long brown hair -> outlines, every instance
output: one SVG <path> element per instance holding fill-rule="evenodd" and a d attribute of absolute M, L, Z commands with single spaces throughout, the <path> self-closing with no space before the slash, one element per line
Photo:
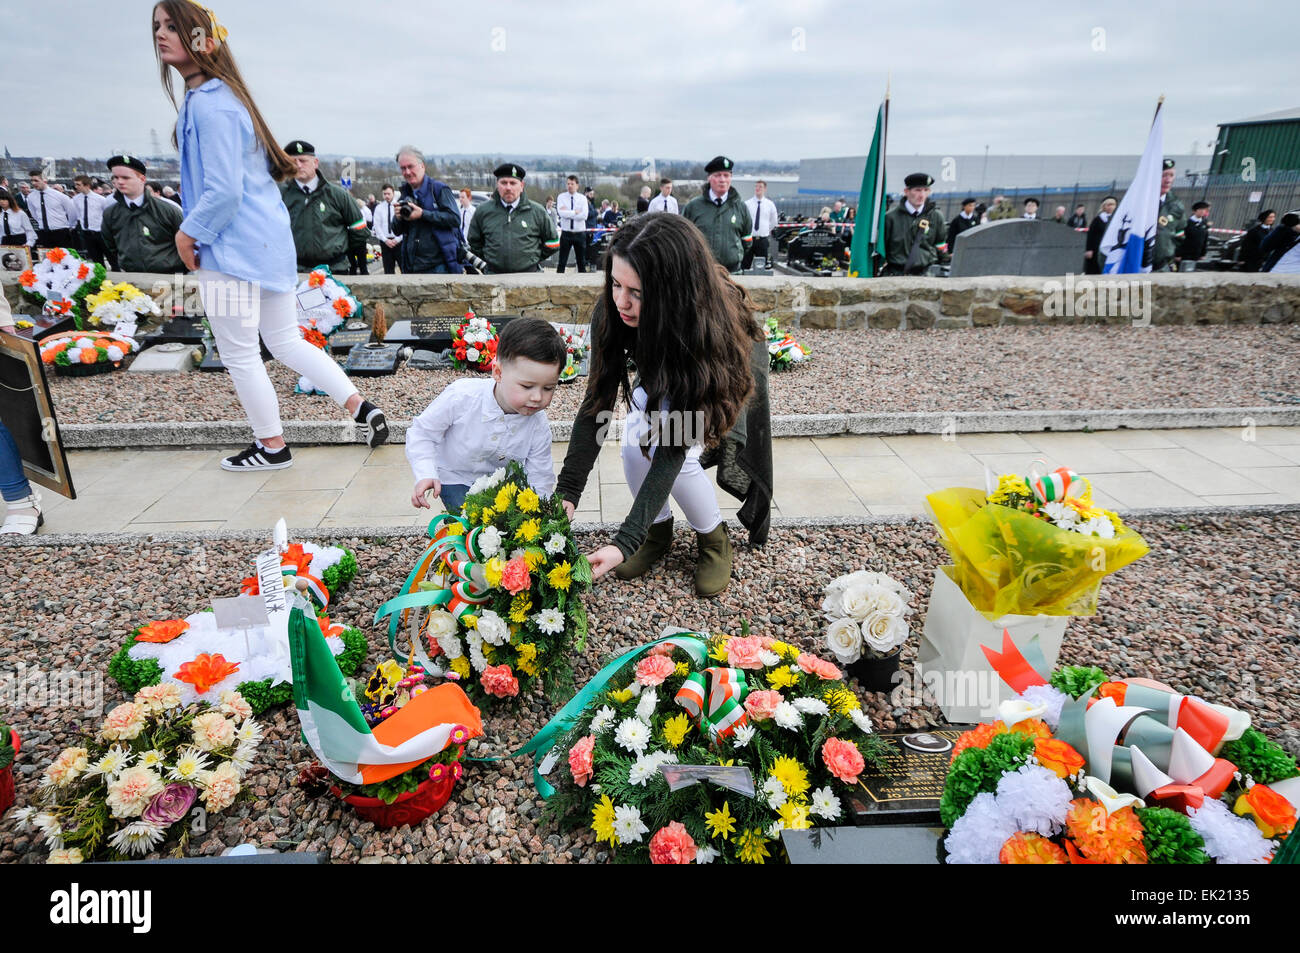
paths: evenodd
<path fill-rule="evenodd" d="M 590 377 L 580 416 L 611 411 L 620 394 L 630 406 L 632 390 L 626 359 L 632 357 L 647 395 L 647 409 L 656 410 L 666 400 L 670 411 L 701 414 L 702 431 L 695 434 L 708 447 L 716 446 L 736 422 L 755 385 L 751 361 L 754 345 L 763 340 L 748 295 L 715 260 L 703 235 L 689 220 L 677 215 L 643 215 L 619 230 L 605 258 L 605 288 L 591 319 L 594 333 Z M 642 292 L 638 328 L 629 328 L 618 318 L 612 292 L 612 261 L 615 256 L 625 259 L 639 277 Z M 642 452 L 668 432 L 665 427 L 653 426 Z"/>
<path fill-rule="evenodd" d="M 187 43 L 193 63 L 207 76 L 220 79 L 246 108 L 252 121 L 255 133 L 267 156 L 268 168 L 273 179 L 278 182 L 294 176 L 295 168 L 293 161 L 279 145 L 253 100 L 226 41 L 217 39 L 214 49 L 209 54 L 204 44 Z M 161 8 L 166 11 L 181 38 L 215 36 L 215 25 L 206 9 L 188 0 L 159 0 L 152 9 Z M 161 58 L 154 43 L 163 88 L 170 101 L 179 109 L 171 69 Z M 173 129 L 172 144 L 178 146 L 177 130 Z M 151 41 L 153 32 L 151 19 Z"/>

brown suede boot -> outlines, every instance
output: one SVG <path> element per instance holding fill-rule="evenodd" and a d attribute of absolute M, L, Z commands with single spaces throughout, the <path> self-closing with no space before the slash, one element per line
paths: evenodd
<path fill-rule="evenodd" d="M 697 595 L 704 597 L 716 596 L 725 590 L 730 582 L 733 552 L 730 542 L 725 521 L 724 521 L 708 534 L 697 533 L 698 553 L 695 575 L 695 584 Z"/>
<path fill-rule="evenodd" d="M 669 551 L 672 543 L 674 520 L 670 517 L 667 521 L 652 524 L 642 545 L 634 554 L 614 569 L 615 575 L 621 579 L 633 579 L 645 574 L 659 560 Z"/>

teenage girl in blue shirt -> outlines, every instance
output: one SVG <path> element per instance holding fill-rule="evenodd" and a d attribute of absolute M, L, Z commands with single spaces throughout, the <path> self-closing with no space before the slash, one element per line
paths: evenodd
<path fill-rule="evenodd" d="M 311 380 L 365 427 L 371 448 L 387 440 L 388 428 L 383 412 L 362 397 L 335 361 L 303 339 L 297 325 L 294 292 L 297 282 L 295 248 L 287 212 L 276 183 L 294 174 L 293 162 L 278 145 L 252 99 L 227 44 L 227 33 L 210 10 L 190 0 L 162 0 L 153 9 L 153 32 L 163 89 L 175 104 L 172 69 L 180 75 L 186 87 L 173 140 L 180 150 L 181 194 L 185 217 L 175 239 L 181 259 L 199 281 L 202 301 L 218 347 L 252 427 L 255 443 L 246 450 L 222 461 L 223 468 L 236 471 L 282 469 L 293 462 L 283 437 L 277 398 L 260 355 L 258 332 L 275 358 Z"/>

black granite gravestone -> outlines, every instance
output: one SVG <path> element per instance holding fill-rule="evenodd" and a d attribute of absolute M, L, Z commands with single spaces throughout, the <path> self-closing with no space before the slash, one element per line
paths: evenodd
<path fill-rule="evenodd" d="M 336 353 L 345 353 L 354 347 L 369 343 L 372 336 L 371 328 L 362 321 L 348 321 L 328 336 L 328 340 L 331 352 Z"/>
<path fill-rule="evenodd" d="M 385 343 L 383 344 L 368 344 L 352 348 L 348 355 L 344 370 L 349 374 L 355 376 L 381 376 L 395 373 L 401 358 L 401 345 Z"/>
<path fill-rule="evenodd" d="M 399 320 L 392 323 L 384 339 L 384 343 L 393 343 L 437 351 L 451 347 L 454 333 L 466 319 L 462 316 L 440 316 Z M 500 333 L 516 315 L 475 315 L 487 320 Z"/>
<path fill-rule="evenodd" d="M 961 733 L 974 726 L 951 726 L 920 731 L 882 733 L 881 737 L 892 742 L 883 768 L 865 770 L 854 793 L 846 799 L 849 817 L 858 825 L 920 824 L 939 825 L 939 805 L 954 743 Z"/>
<path fill-rule="evenodd" d="M 1056 276 L 1082 272 L 1087 234 L 1055 222 L 1023 219 L 1009 219 L 990 222 L 962 232 L 955 245 L 950 272 L 950 277 L 970 277 L 992 275 Z"/>

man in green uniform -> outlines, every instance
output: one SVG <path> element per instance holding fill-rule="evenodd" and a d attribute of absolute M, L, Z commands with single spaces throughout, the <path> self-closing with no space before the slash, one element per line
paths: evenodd
<path fill-rule="evenodd" d="M 1157 222 L 1158 228 L 1154 244 L 1152 267 L 1153 271 L 1171 271 L 1174 257 L 1187 223 L 1187 213 L 1180 199 L 1170 191 L 1176 172 L 1174 160 L 1166 158 L 1163 162 L 1162 170 L 1160 204 Z"/>
<path fill-rule="evenodd" d="M 514 163 L 504 163 L 493 170 L 497 181 L 497 189 L 491 200 L 477 207 L 470 222 L 467 241 L 472 253 L 485 260 L 493 274 L 539 271 L 539 264 L 559 248 L 560 235 L 545 207 L 523 196 L 526 169 Z"/>
<path fill-rule="evenodd" d="M 752 220 L 747 207 L 736 189 L 731 184 L 734 162 L 725 156 L 717 156 L 704 167 L 709 179 L 701 195 L 693 198 L 681 213 L 701 230 L 717 261 L 734 274 L 740 272 L 745 250 L 752 241 Z"/>
<path fill-rule="evenodd" d="M 294 179 L 281 184 L 282 199 L 289 212 L 299 270 L 306 271 L 324 264 L 337 274 L 346 274 L 349 268 L 348 251 L 364 253 L 370 233 L 355 201 L 347 191 L 319 176 L 319 163 L 313 145 L 303 140 L 295 140 L 285 145 L 285 150 L 294 161 L 297 168 Z"/>
<path fill-rule="evenodd" d="M 917 172 L 906 176 L 903 199 L 884 215 L 884 232 L 887 260 L 882 276 L 922 275 L 946 253 L 946 227 L 942 216 L 934 202 L 929 199 L 933 180 L 927 173 Z"/>
<path fill-rule="evenodd" d="M 128 155 L 117 155 L 107 160 L 115 191 L 111 201 L 104 206 L 101 234 L 107 256 L 121 271 L 155 273 L 183 273 L 187 271 L 176 248 L 175 237 L 183 220 L 182 209 L 173 202 L 158 198 L 146 188 L 146 165 L 141 159 Z"/>

